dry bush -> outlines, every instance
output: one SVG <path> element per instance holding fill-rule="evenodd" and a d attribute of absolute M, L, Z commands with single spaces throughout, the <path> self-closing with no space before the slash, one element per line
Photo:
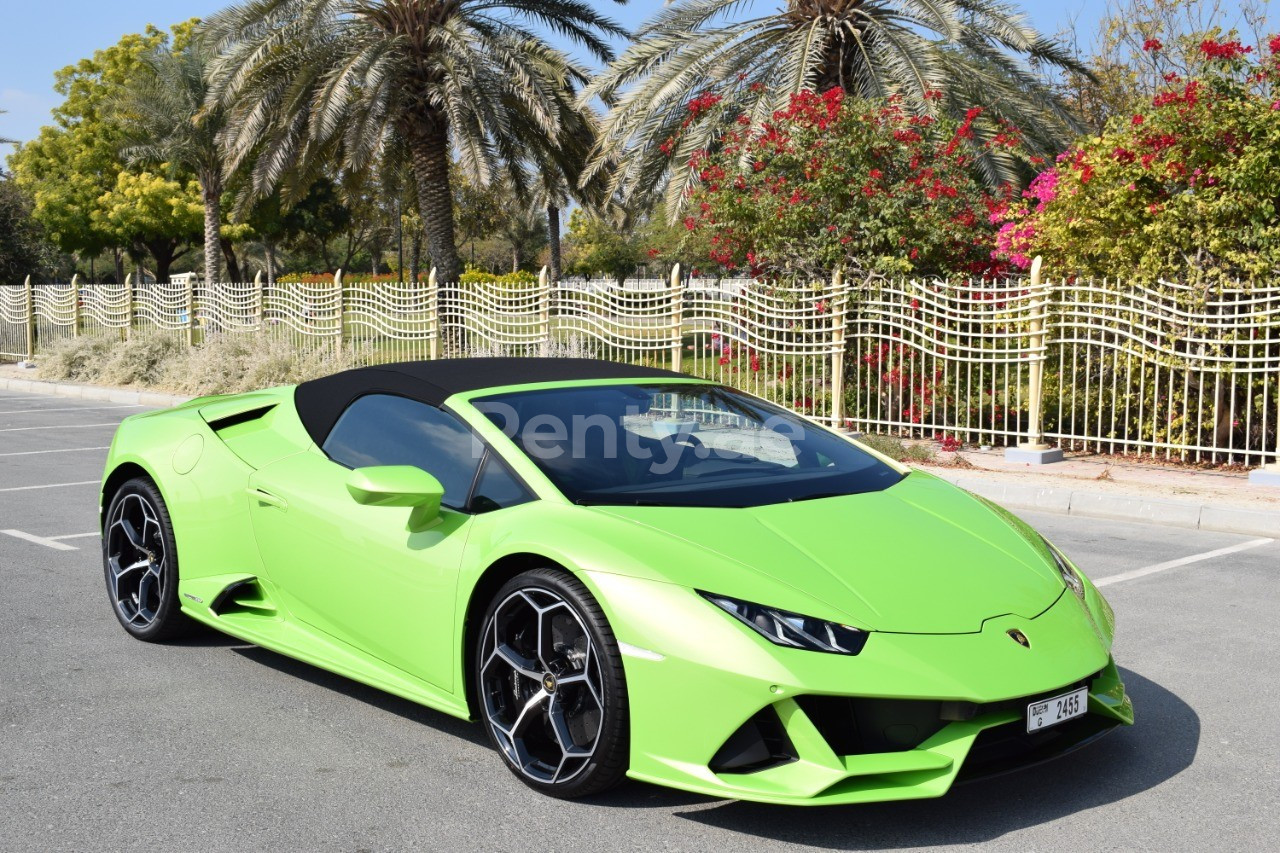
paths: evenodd
<path fill-rule="evenodd" d="M 295 383 L 341 371 L 356 366 L 356 353 L 348 349 L 338 354 L 332 346 L 299 350 L 287 339 L 267 334 L 222 334 L 210 336 L 202 345 L 181 353 L 167 364 L 158 384 L 176 392 L 197 395 L 236 393 L 262 388 Z"/>
<path fill-rule="evenodd" d="M 113 347 L 108 358 L 101 362 L 96 373 L 96 381 L 102 384 L 127 386 L 132 385 L 153 386 L 158 384 L 170 363 L 181 356 L 187 345 L 173 335 L 156 335 L 148 337 L 135 338 Z"/>
<path fill-rule="evenodd" d="M 96 381 L 98 369 L 110 356 L 114 348 L 121 345 L 119 340 L 88 336 L 64 339 L 41 351 L 37 364 L 37 377 L 47 380 L 76 381 Z"/>

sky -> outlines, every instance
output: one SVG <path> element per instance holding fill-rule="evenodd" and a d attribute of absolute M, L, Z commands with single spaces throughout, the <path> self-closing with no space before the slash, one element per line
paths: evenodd
<path fill-rule="evenodd" d="M 53 89 L 53 72 L 116 42 L 123 34 L 141 31 L 149 22 L 166 28 L 180 20 L 210 14 L 225 5 L 225 0 L 51 0 L 6 0 L 0 27 L 0 111 L 0 137 L 24 141 L 34 138 L 42 125 L 49 123 L 49 111 L 61 100 Z M 1101 15 L 1105 12 L 1108 0 L 1020 0 L 1032 22 L 1041 32 L 1056 33 L 1074 24 L 1080 32 L 1080 44 L 1087 47 Z M 626 27 L 634 28 L 659 8 L 661 0 L 632 0 L 624 7 L 605 0 L 592 1 Z M 779 5 L 779 0 L 757 0 L 757 9 L 763 12 Z"/>

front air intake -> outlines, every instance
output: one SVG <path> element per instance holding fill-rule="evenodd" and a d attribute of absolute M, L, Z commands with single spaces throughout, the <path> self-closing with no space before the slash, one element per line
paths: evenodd
<path fill-rule="evenodd" d="M 730 736 L 713 757 L 709 765 L 711 770 L 717 773 L 748 773 L 766 769 L 796 760 L 799 756 L 786 733 L 776 712 L 772 706 L 767 706 L 750 718 Z"/>

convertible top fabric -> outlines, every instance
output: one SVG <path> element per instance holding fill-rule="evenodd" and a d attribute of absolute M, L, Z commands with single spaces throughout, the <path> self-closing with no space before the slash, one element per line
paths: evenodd
<path fill-rule="evenodd" d="M 299 417 L 311 438 L 318 444 L 322 444 L 342 413 L 356 398 L 375 393 L 393 394 L 439 406 L 453 394 L 510 385 L 597 379 L 661 379 L 684 378 L 682 374 L 659 369 L 591 359 L 552 358 L 471 358 L 408 362 L 359 368 L 298 384 L 295 393 L 295 404 Z"/>

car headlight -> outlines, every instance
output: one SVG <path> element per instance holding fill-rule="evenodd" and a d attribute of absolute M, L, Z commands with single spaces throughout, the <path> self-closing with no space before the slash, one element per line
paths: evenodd
<path fill-rule="evenodd" d="M 1057 547 L 1042 537 L 1060 573 L 1065 584 L 1079 599 L 1084 600 L 1084 585 L 1081 579 L 1068 560 Z"/>
<path fill-rule="evenodd" d="M 699 591 L 702 596 L 742 622 L 773 643 L 782 646 L 843 655 L 857 655 L 867 642 L 868 633 L 853 627 L 711 593 Z"/>

